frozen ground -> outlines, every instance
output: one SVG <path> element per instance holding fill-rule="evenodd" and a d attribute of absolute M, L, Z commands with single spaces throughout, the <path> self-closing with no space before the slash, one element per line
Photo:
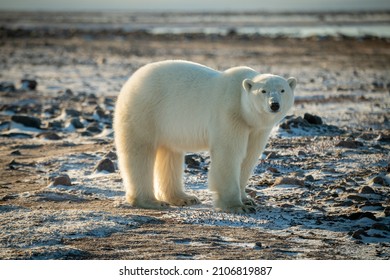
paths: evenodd
<path fill-rule="evenodd" d="M 130 35 L 122 38 L 88 38 L 76 35 L 71 38 L 6 38 L 0 47 L 2 52 L 0 79 L 2 86 L 0 108 L 0 259 L 298 259 L 390 259 L 389 92 L 389 42 L 379 39 L 291 39 L 199 38 Z M 129 75 L 144 63 L 170 58 L 193 60 L 220 69 L 243 64 L 264 72 L 298 77 L 296 104 L 290 115 L 273 133 L 265 152 L 260 159 L 248 186 L 248 194 L 258 202 L 256 214 L 238 215 L 215 212 L 212 207 L 211 195 L 207 189 L 207 175 L 210 159 L 207 153 L 187 155 L 184 182 L 187 190 L 201 198 L 201 205 L 157 211 L 132 208 L 123 201 L 123 191 L 114 148 L 111 123 L 116 94 Z M 38 82 L 37 90 L 21 90 L 20 80 L 27 78 Z M 33 116 L 39 119 L 20 120 L 19 115 Z M 322 123 L 312 119 L 306 113 L 319 116 Z M 4 82 L 12 82 L 16 90 L 9 89 Z"/>

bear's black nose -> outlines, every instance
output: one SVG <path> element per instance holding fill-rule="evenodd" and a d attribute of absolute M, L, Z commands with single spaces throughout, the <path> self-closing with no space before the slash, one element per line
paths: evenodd
<path fill-rule="evenodd" d="M 274 103 L 271 103 L 270 107 L 272 111 L 276 112 L 277 111 L 280 109 L 280 104 L 276 102 L 272 102 Z"/>

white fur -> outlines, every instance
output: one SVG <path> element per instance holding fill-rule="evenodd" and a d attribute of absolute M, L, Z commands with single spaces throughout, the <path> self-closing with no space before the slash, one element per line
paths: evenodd
<path fill-rule="evenodd" d="M 258 158 L 265 146 L 273 126 L 282 119 L 293 104 L 293 93 L 296 83 L 294 78 L 285 79 L 281 77 L 269 74 L 261 75 L 249 67 L 237 67 L 220 72 L 199 64 L 183 61 L 164 61 L 149 64 L 136 71 L 123 87 L 117 101 L 114 120 L 115 140 L 118 155 L 120 171 L 124 181 L 127 201 L 134 206 L 149 208 L 163 208 L 169 204 L 181 206 L 199 203 L 198 199 L 185 193 L 182 182 L 184 159 L 184 153 L 189 151 L 210 150 L 211 166 L 209 174 L 209 186 L 214 195 L 215 207 L 220 210 L 239 213 L 254 211 L 253 203 L 245 194 L 245 187 Z M 275 111 L 270 106 L 277 108 L 276 103 L 281 107 Z"/>

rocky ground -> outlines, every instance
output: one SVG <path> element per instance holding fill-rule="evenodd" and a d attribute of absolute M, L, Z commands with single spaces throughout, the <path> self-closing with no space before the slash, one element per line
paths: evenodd
<path fill-rule="evenodd" d="M 10 34 L 2 29 L 0 88 L 0 259 L 390 259 L 390 135 L 389 131 L 390 45 L 389 41 L 372 38 L 314 38 L 299 39 L 238 36 L 170 35 L 153 36 L 141 33 L 112 35 L 102 34 Z M 136 69 L 146 63 L 164 59 L 188 59 L 222 70 L 236 65 L 247 65 L 259 71 L 298 77 L 295 106 L 288 116 L 274 131 L 249 183 L 248 192 L 258 203 L 257 214 L 239 215 L 214 212 L 207 186 L 207 172 L 210 161 L 208 153 L 187 154 L 184 180 L 187 190 L 202 199 L 202 205 L 160 211 L 136 209 L 126 205 L 113 142 L 112 118 L 116 95 L 124 82 Z"/>

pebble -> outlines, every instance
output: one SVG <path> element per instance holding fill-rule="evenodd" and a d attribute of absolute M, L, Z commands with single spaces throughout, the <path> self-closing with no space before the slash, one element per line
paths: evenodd
<path fill-rule="evenodd" d="M 21 115 L 13 115 L 11 118 L 11 120 L 17 123 L 19 123 L 25 126 L 30 127 L 36 128 L 40 129 L 41 125 L 41 120 L 38 118 L 29 116 Z"/>
<path fill-rule="evenodd" d="M 340 147 L 344 148 L 355 149 L 359 148 L 363 146 L 363 143 L 358 141 L 352 140 L 342 140 L 336 144 L 336 147 Z"/>
<path fill-rule="evenodd" d="M 280 177 L 278 178 L 277 178 L 272 186 L 285 185 L 294 185 L 303 186 L 305 185 L 304 180 L 297 179 L 297 178 L 284 177 Z"/>
<path fill-rule="evenodd" d="M 356 212 L 347 216 L 348 219 L 353 220 L 358 220 L 364 218 L 368 218 L 376 221 L 377 219 L 375 215 L 371 212 Z"/>
<path fill-rule="evenodd" d="M 310 113 L 305 113 L 304 116 L 304 121 L 305 119 L 308 123 L 316 125 L 322 125 L 323 123 L 322 119 L 318 116 L 309 114 Z"/>
<path fill-rule="evenodd" d="M 381 176 L 377 176 L 373 178 L 370 182 L 370 183 L 375 184 L 381 185 L 382 186 L 386 186 L 388 185 L 385 179 Z"/>
<path fill-rule="evenodd" d="M 199 169 L 200 167 L 200 160 L 198 155 L 196 154 L 187 154 L 189 155 L 185 155 L 185 164 L 186 164 L 188 168 L 192 168 Z"/>
<path fill-rule="evenodd" d="M 36 90 L 38 84 L 36 80 L 24 79 L 22 80 L 21 81 L 21 85 L 22 83 L 21 89 L 24 90 Z"/>
<path fill-rule="evenodd" d="M 70 121 L 70 124 L 73 125 L 74 128 L 79 129 L 84 128 L 84 124 L 80 121 L 79 117 L 72 117 Z"/>
<path fill-rule="evenodd" d="M 3 92 L 15 92 L 16 90 L 15 85 L 13 83 L 9 82 L 1 82 L 0 85 L 0 91 Z"/>
<path fill-rule="evenodd" d="M 103 157 L 108 158 L 111 160 L 117 160 L 118 157 L 117 156 L 116 152 L 112 151 L 110 151 Z"/>
<path fill-rule="evenodd" d="M 91 133 L 100 133 L 103 131 L 99 128 L 99 124 L 97 123 L 91 123 L 91 124 L 87 126 L 86 131 L 87 131 Z"/>
<path fill-rule="evenodd" d="M 279 173 L 278 169 L 277 169 L 273 167 L 268 167 L 267 170 L 273 173 Z"/>
<path fill-rule="evenodd" d="M 62 139 L 59 135 L 54 132 L 44 132 L 37 135 L 38 138 L 42 138 L 48 140 L 58 140 Z"/>
<path fill-rule="evenodd" d="M 22 155 L 20 151 L 21 150 L 15 150 L 11 152 L 10 155 L 12 155 L 17 156 Z"/>
<path fill-rule="evenodd" d="M 388 217 L 390 216 L 390 206 L 387 206 L 384 210 L 384 214 L 387 218 Z"/>
<path fill-rule="evenodd" d="M 77 110 L 73 109 L 65 109 L 64 111 L 67 116 L 76 117 L 77 117 L 81 116 L 81 112 Z"/>
<path fill-rule="evenodd" d="M 374 189 L 368 186 L 364 186 L 360 188 L 358 192 L 362 194 L 374 194 L 376 193 Z"/>
<path fill-rule="evenodd" d="M 110 173 L 114 173 L 115 171 L 115 166 L 113 162 L 108 158 L 104 158 L 97 164 L 94 170 L 98 172 L 105 171 Z"/>
<path fill-rule="evenodd" d="M 374 229 L 386 231 L 390 231 L 390 227 L 382 223 L 376 223 L 371 226 Z"/>
<path fill-rule="evenodd" d="M 355 231 L 350 235 L 354 238 L 357 239 L 361 240 L 359 239 L 362 239 L 362 235 L 365 236 L 367 236 L 367 234 L 365 230 L 364 229 L 360 229 Z"/>
<path fill-rule="evenodd" d="M 54 186 L 61 185 L 66 186 L 70 186 L 72 185 L 70 177 L 66 174 L 65 174 L 54 178 L 52 184 Z"/>

